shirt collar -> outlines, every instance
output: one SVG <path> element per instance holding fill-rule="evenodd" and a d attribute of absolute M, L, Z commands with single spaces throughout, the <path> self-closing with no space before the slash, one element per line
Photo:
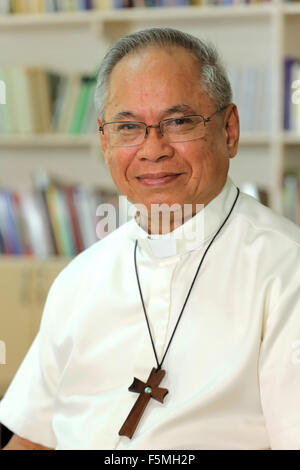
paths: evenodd
<path fill-rule="evenodd" d="M 152 258 L 165 258 L 180 255 L 193 250 L 199 250 L 216 233 L 228 214 L 234 202 L 237 192 L 237 188 L 228 176 L 225 184 L 219 194 L 194 216 L 173 231 L 169 233 L 161 235 L 152 235 L 147 233 L 144 229 L 140 227 L 135 219 L 131 220 L 129 224 L 129 236 L 133 241 L 138 240 L 139 248 Z"/>

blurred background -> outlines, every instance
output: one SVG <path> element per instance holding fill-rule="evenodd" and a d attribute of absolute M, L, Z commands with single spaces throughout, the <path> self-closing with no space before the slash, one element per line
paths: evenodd
<path fill-rule="evenodd" d="M 96 233 L 96 207 L 105 201 L 117 205 L 118 193 L 105 166 L 97 133 L 93 96 L 98 68 L 108 46 L 123 35 L 152 26 L 170 26 L 214 42 L 227 67 L 240 117 L 241 133 L 238 155 L 231 161 L 230 176 L 241 189 L 296 223 L 300 223 L 300 194 L 299 190 L 300 152 L 300 3 L 292 1 L 190 0 L 0 0 L 0 397 L 3 395 L 37 332 L 46 296 L 52 281 L 70 259 L 106 234 Z M 1 431 L 4 443 L 6 429 Z"/>

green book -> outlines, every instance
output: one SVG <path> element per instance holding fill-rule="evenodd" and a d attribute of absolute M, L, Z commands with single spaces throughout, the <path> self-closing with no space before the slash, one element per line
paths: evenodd
<path fill-rule="evenodd" d="M 90 90 L 89 80 L 84 78 L 83 78 L 81 83 L 80 90 L 76 104 L 74 112 L 69 130 L 69 133 L 76 134 L 80 133 L 81 128 L 84 117 L 84 113 L 87 106 Z"/>
<path fill-rule="evenodd" d="M 69 217 L 65 195 L 64 194 L 62 188 L 56 188 L 54 195 L 56 205 L 58 226 L 59 230 L 59 234 L 63 251 L 63 256 L 72 256 L 76 254 L 75 246 L 74 245 L 74 241 L 71 229 L 71 223 Z"/>

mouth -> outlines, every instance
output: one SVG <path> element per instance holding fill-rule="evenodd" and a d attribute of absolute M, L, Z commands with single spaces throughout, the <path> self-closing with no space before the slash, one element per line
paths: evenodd
<path fill-rule="evenodd" d="M 172 182 L 176 180 L 182 173 L 169 173 L 163 172 L 165 173 L 161 173 L 151 174 L 151 173 L 138 176 L 137 179 L 140 183 L 146 186 L 159 186 L 167 184 Z"/>

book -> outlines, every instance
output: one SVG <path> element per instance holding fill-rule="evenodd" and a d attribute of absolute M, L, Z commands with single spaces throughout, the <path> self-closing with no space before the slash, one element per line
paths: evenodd
<path fill-rule="evenodd" d="M 105 191 L 82 184 L 65 184 L 56 177 L 40 170 L 33 173 L 34 188 L 9 189 L 5 188 L 0 188 L 0 223 L 1 249 L 0 253 L 10 255 L 23 255 L 44 258 L 55 255 L 64 256 L 70 258 L 81 252 L 106 234 L 97 234 L 97 226 L 99 219 L 97 215 L 97 208 L 99 204 L 114 200 L 117 192 L 111 191 Z M 115 220 L 117 221 L 117 207 Z"/>
<path fill-rule="evenodd" d="M 96 84 L 95 72 L 89 76 L 76 73 L 67 75 L 56 73 L 50 70 L 45 70 L 34 67 L 13 66 L 5 67 L 0 65 L 0 83 L 5 84 L 6 105 L 0 105 L 0 134 L 9 134 L 30 135 L 55 132 L 67 134 L 90 133 L 93 127 L 92 120 L 95 120 L 95 111 L 92 102 Z"/>
<path fill-rule="evenodd" d="M 292 57 L 286 57 L 284 61 L 284 119 L 283 126 L 285 130 L 291 130 L 291 116 L 292 102 L 291 98 L 292 92 L 292 78 L 294 74 L 293 69 L 299 65 L 299 59 Z"/>
<path fill-rule="evenodd" d="M 296 61 L 292 67 L 291 74 L 291 80 L 290 101 L 290 130 L 296 133 L 300 134 L 300 61 Z"/>
<path fill-rule="evenodd" d="M 42 259 L 46 258 L 55 254 L 53 248 L 51 237 L 47 228 L 48 221 L 43 209 L 43 205 L 37 192 L 26 189 L 22 189 L 19 194 L 20 194 L 21 210 L 23 215 L 28 236 L 30 243 L 32 254 Z"/>
<path fill-rule="evenodd" d="M 294 222 L 300 224 L 300 212 L 299 199 L 300 201 L 299 192 L 300 194 L 299 178 L 297 172 L 294 170 L 290 170 L 285 173 L 283 180 L 283 205 L 284 215 Z"/>
<path fill-rule="evenodd" d="M 10 252 L 17 255 L 22 254 L 22 243 L 20 233 L 19 234 L 17 223 L 13 200 L 11 192 L 7 189 L 3 188 L 0 193 L 2 200 L 2 205 L 3 203 L 2 209 L 4 213 L 4 223 L 6 227 L 6 234 Z"/>

